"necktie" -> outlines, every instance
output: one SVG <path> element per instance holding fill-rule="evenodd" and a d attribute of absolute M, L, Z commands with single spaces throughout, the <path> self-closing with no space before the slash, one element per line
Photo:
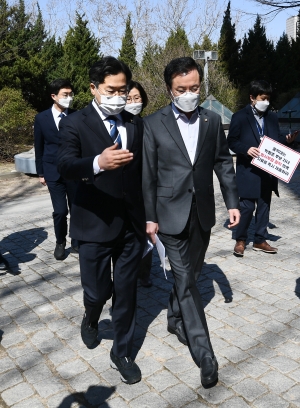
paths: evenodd
<path fill-rule="evenodd" d="M 118 143 L 118 149 L 121 149 L 122 147 L 122 143 L 120 134 L 117 128 L 116 121 L 117 123 L 117 118 L 113 116 L 108 116 L 107 119 L 109 122 L 111 127 L 110 130 L 110 137 L 111 137 L 114 144 L 117 143 Z"/>
<path fill-rule="evenodd" d="M 63 119 L 66 115 L 62 112 L 57 116 L 62 119 L 62 117 Z"/>

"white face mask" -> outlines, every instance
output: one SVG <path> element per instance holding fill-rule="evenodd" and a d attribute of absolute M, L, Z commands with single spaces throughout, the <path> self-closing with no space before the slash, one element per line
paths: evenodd
<path fill-rule="evenodd" d="M 63 107 L 66 108 L 66 109 L 71 107 L 73 102 L 73 97 L 68 96 L 67 98 L 62 98 L 58 99 L 58 104 Z"/>
<path fill-rule="evenodd" d="M 127 95 L 121 96 L 109 96 L 101 94 L 100 93 L 97 88 L 95 88 L 101 98 L 101 102 L 100 104 L 96 101 L 98 106 L 105 114 L 110 115 L 116 115 L 123 111 L 126 104 L 127 99 Z"/>
<path fill-rule="evenodd" d="M 265 112 L 268 109 L 269 105 L 269 101 L 265 100 L 266 101 L 256 101 L 255 105 L 254 105 L 257 110 L 261 112 Z"/>
<path fill-rule="evenodd" d="M 124 109 L 124 110 L 133 114 L 134 115 L 135 115 L 139 114 L 142 110 L 143 103 L 131 103 L 129 104 L 127 103 Z"/>
<path fill-rule="evenodd" d="M 173 96 L 173 102 L 177 108 L 178 108 L 184 112 L 191 112 L 195 110 L 199 104 L 200 99 L 200 95 L 191 92 L 187 92 L 179 96 L 175 97 L 174 96 L 171 91 L 171 95 Z"/>

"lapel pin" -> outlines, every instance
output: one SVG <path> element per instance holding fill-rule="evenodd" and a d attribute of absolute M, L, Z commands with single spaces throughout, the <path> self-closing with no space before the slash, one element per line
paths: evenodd
<path fill-rule="evenodd" d="M 209 120 L 205 118 L 205 122 L 207 122 Z"/>

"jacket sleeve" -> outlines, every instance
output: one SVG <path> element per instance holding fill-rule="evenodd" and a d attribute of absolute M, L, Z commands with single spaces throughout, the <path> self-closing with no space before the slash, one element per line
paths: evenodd
<path fill-rule="evenodd" d="M 214 170 L 218 178 L 220 185 L 221 190 L 225 204 L 228 209 L 235 209 L 239 208 L 239 200 L 236 182 L 236 178 L 234 169 L 233 165 L 233 161 L 228 148 L 228 144 L 226 138 L 220 119 L 219 119 L 217 140 L 215 158 Z"/>
<path fill-rule="evenodd" d="M 36 169 L 37 173 L 40 177 L 44 175 L 43 164 L 44 144 L 44 137 L 40 121 L 39 115 L 38 114 L 35 118 L 34 125 L 34 137 L 35 157 Z"/>
<path fill-rule="evenodd" d="M 62 177 L 68 180 L 78 180 L 83 179 L 84 181 L 92 183 L 94 180 L 93 164 L 94 156 L 90 157 L 82 157 L 81 137 L 80 136 L 75 121 L 71 120 L 73 115 L 69 116 L 59 123 L 59 140 L 60 138 L 57 160 L 58 170 Z"/>
<path fill-rule="evenodd" d="M 249 148 L 254 147 L 249 144 L 242 143 L 240 139 L 243 124 L 241 118 L 235 114 L 232 117 L 231 121 L 228 135 L 227 140 L 229 147 L 235 154 L 242 154 L 246 156 L 249 149 Z"/>
<path fill-rule="evenodd" d="M 143 188 L 144 206 L 145 204 L 146 221 L 158 222 L 156 211 L 157 191 L 157 167 L 158 158 L 156 145 L 154 137 L 148 121 L 144 118 L 144 127 L 143 150 Z"/>

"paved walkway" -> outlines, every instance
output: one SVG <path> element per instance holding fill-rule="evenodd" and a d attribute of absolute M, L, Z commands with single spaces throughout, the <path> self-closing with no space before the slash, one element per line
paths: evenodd
<path fill-rule="evenodd" d="M 300 282 L 299 223 L 300 170 L 289 185 L 281 185 L 281 198 L 274 197 L 271 212 L 270 239 L 279 249 L 277 256 L 253 252 L 249 243 L 244 259 L 235 258 L 232 254 L 233 245 L 232 232 L 226 228 L 227 216 L 219 190 L 216 183 L 217 224 L 214 229 L 199 287 L 203 297 L 213 344 L 220 365 L 218 386 L 206 391 L 200 384 L 199 371 L 190 357 L 188 348 L 180 344 L 175 337 L 166 331 L 166 307 L 172 282 L 171 273 L 165 281 L 157 256 L 155 256 L 152 274 L 154 285 L 151 289 L 138 288 L 138 313 L 134 353 L 143 375 L 143 381 L 131 387 L 122 383 L 117 372 L 109 367 L 109 352 L 112 342 L 109 303 L 105 307 L 99 327 L 100 345 L 93 350 L 86 349 L 80 338 L 80 323 L 83 315 L 82 298 L 77 255 L 69 254 L 63 262 L 53 259 L 54 237 L 49 196 L 36 194 L 0 202 L 0 247 L 12 266 L 12 273 L 0 276 L 0 338 L 0 407 L 31 408 L 112 407 L 153 408 L 174 407 L 199 408 L 210 407 L 231 408 L 255 407 L 262 408 L 300 407 Z"/>

